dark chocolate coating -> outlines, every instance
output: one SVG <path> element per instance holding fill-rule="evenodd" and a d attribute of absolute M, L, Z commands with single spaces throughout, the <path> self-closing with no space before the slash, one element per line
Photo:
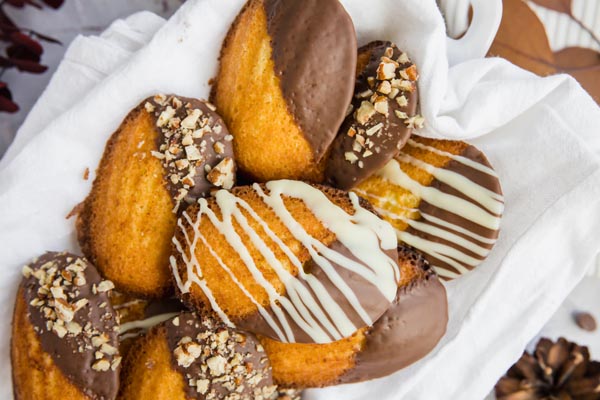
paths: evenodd
<path fill-rule="evenodd" d="M 388 116 L 376 112 L 365 125 L 357 121 L 355 114 L 360 107 L 362 102 L 370 99 L 358 96 L 368 91 L 378 93 L 375 87 L 369 85 L 368 79 L 375 79 L 376 85 L 382 81 L 376 79 L 381 59 L 387 48 L 393 48 L 392 60 L 397 60 L 402 53 L 393 43 L 389 42 L 376 41 L 359 48 L 359 54 L 370 54 L 368 62 L 363 70 L 359 72 L 352 102 L 353 112 L 347 116 L 337 136 L 332 145 L 325 173 L 326 182 L 332 186 L 345 190 L 351 189 L 370 176 L 398 154 L 410 136 L 412 129 L 394 113 L 400 111 L 406 113 L 408 117 L 414 116 L 417 110 L 418 92 L 415 84 L 413 91 L 401 91 L 398 96 L 404 95 L 407 100 L 407 106 L 400 106 L 396 99 L 388 99 Z M 360 152 L 353 151 L 358 134 L 371 142 Z M 365 134 L 368 129 L 382 123 L 382 129 L 377 133 L 371 135 Z M 356 162 L 351 162 L 345 158 L 347 153 L 354 153 L 358 158 Z M 414 66 L 411 62 L 405 62 L 398 67 L 398 71 Z M 353 136 L 348 135 L 350 128 L 357 134 Z M 364 150 L 368 150 L 372 154 L 365 156 Z"/>
<path fill-rule="evenodd" d="M 161 160 L 165 169 L 165 185 L 173 201 L 174 205 L 178 204 L 179 191 L 183 189 L 188 192 L 183 198 L 182 204 L 178 209 L 179 214 L 184 209 L 186 205 L 194 203 L 200 198 L 205 197 L 210 194 L 210 189 L 219 189 L 208 180 L 206 166 L 214 167 L 226 158 L 233 158 L 232 138 L 222 118 L 202 100 L 171 95 L 167 95 L 165 103 L 159 104 L 155 97 L 149 98 L 144 101 L 153 105 L 155 109 L 152 114 L 156 120 L 168 106 L 172 106 L 174 98 L 178 99 L 183 105 L 175 109 L 174 117 L 182 121 L 186 118 L 189 110 L 197 109 L 201 110 L 202 114 L 199 121 L 206 117 L 206 133 L 201 137 L 193 139 L 193 146 L 197 148 L 202 158 L 195 162 L 195 172 L 192 177 L 194 184 L 185 186 L 183 181 L 173 182 L 170 177 L 178 174 L 182 175 L 182 171 L 187 172 L 187 168 L 181 169 L 175 163 L 179 160 L 187 160 L 185 146 L 182 142 L 183 137 L 181 130 L 174 127 L 165 126 L 161 128 L 155 124 L 157 133 L 156 144 L 159 153 L 164 154 L 171 145 L 180 151 L 170 160 Z M 218 153 L 215 149 L 215 143 L 220 143 L 222 147 L 222 153 Z"/>
<path fill-rule="evenodd" d="M 267 17 L 267 26 L 271 41 L 275 71 L 280 80 L 281 89 L 289 110 L 313 150 L 314 161 L 318 162 L 325 154 L 336 135 L 352 97 L 356 64 L 356 36 L 352 20 L 338 0 L 265 0 L 264 5 Z"/>
<path fill-rule="evenodd" d="M 351 383 L 383 377 L 395 372 L 417 361 L 426 355 L 434 348 L 445 333 L 448 319 L 448 311 L 446 293 L 445 289 L 432 269 L 421 255 L 412 250 L 400 247 L 399 252 L 410 253 L 418 266 L 425 271 L 426 277 L 416 279 L 413 283 L 399 289 L 395 300 L 387 312 L 367 331 L 365 346 L 356 356 L 354 368 L 349 371 L 340 378 L 340 383 Z"/>
<path fill-rule="evenodd" d="M 334 269 L 356 295 L 364 309 L 371 319 L 375 321 L 384 314 L 390 305 L 389 301 L 385 298 L 377 287 L 359 275 L 348 270 L 332 262 Z M 344 295 L 328 277 L 321 267 L 311 259 L 304 264 L 304 271 L 313 275 L 317 280 L 336 302 L 354 325 L 359 328 L 367 326 L 364 321 L 348 301 Z M 246 330 L 278 340 L 278 336 L 258 311 L 242 320 L 234 321 L 240 329 Z M 298 326 L 292 318 L 288 318 L 288 322 L 295 337 L 295 343 L 314 343 L 314 339 L 309 336 L 303 329 Z M 349 250 L 336 240 L 328 246 L 335 251 L 357 262 L 361 263 Z M 393 261 L 398 259 L 397 250 L 384 251 Z M 313 291 L 306 281 L 301 281 L 307 290 L 311 292 Z M 270 307 L 266 309 L 273 319 L 277 318 Z"/>
<path fill-rule="evenodd" d="M 49 263 L 53 264 L 58 272 L 57 277 L 78 259 L 86 266 L 83 272 L 86 283 L 80 286 L 72 285 L 63 287 L 69 303 L 73 304 L 82 299 L 87 299 L 89 303 L 74 313 L 73 321 L 83 328 L 82 334 L 74 335 L 69 333 L 61 339 L 54 331 L 48 329 L 47 323 L 52 320 L 45 317 L 41 307 L 31 305 L 32 300 L 41 299 L 37 292 L 41 287 L 37 278 L 33 274 L 25 278 L 22 283 L 26 302 L 28 306 L 29 318 L 40 340 L 42 349 L 51 356 L 54 362 L 67 378 L 87 396 L 96 400 L 108 400 L 116 398 L 119 386 L 119 368 L 100 371 L 93 369 L 92 365 L 97 361 L 95 354 L 99 349 L 93 343 L 90 332 L 94 332 L 93 336 L 103 335 L 107 338 L 106 343 L 114 348 L 118 348 L 118 324 L 107 292 L 94 291 L 102 279 L 95 268 L 84 259 L 73 254 L 50 252 L 40 257 L 28 266 L 35 272 Z M 120 356 L 117 354 L 104 356 L 110 363 Z M 46 304 L 53 299 L 51 294 L 43 297 Z M 89 329 L 85 328 L 89 324 Z"/>
<path fill-rule="evenodd" d="M 266 354 L 257 340 L 252 334 L 237 332 L 212 319 L 201 317 L 191 312 L 184 312 L 177 317 L 165 322 L 160 328 L 164 329 L 169 347 L 172 353 L 172 367 L 184 377 L 187 398 L 200 399 L 218 399 L 223 398 L 235 390 L 240 395 L 239 399 L 252 399 L 259 398 L 256 393 L 271 393 L 271 396 L 259 397 L 267 399 L 276 397 L 276 388 L 273 384 L 271 370 Z M 184 338 L 189 338 L 195 343 L 200 345 L 203 353 L 187 367 L 180 365 L 175 354 L 175 350 Z M 218 375 L 213 375 L 209 358 L 222 355 L 227 362 L 224 374 Z M 210 381 L 204 394 L 195 387 L 190 385 L 190 379 Z M 222 340 L 217 337 L 220 332 L 227 332 L 227 339 Z M 232 357 L 239 357 L 238 365 L 231 365 Z M 234 381 L 233 389 L 227 385 Z M 235 366 L 242 366 L 241 372 Z M 230 367 L 239 372 L 231 372 Z M 231 379 L 223 379 L 224 375 Z M 173 321 L 178 321 L 176 326 Z"/>

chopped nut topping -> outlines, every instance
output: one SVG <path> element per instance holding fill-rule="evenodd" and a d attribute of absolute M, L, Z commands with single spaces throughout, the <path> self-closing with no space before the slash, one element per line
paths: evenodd
<path fill-rule="evenodd" d="M 91 296 L 98 295 L 98 291 L 105 292 L 113 288 L 112 281 L 101 281 L 96 285 L 87 286 L 86 272 L 88 268 L 87 263 L 81 258 L 67 256 L 63 253 L 45 255 L 52 260 L 40 265 L 23 267 L 23 274 L 26 279 L 34 280 L 35 285 L 27 284 L 28 290 L 28 296 L 36 296 L 28 302 L 34 309 L 30 312 L 38 312 L 43 319 L 43 324 L 33 327 L 39 334 L 46 335 L 50 334 L 61 340 L 66 340 L 74 354 L 88 352 L 93 355 L 96 361 L 87 367 L 99 372 L 107 371 L 118 355 L 118 349 L 109 343 L 110 339 L 106 333 L 100 333 L 99 329 L 112 330 L 115 326 L 113 316 L 109 314 L 106 308 L 108 305 L 107 298 L 97 298 L 93 304 L 95 308 L 90 308 L 90 302 Z M 91 318 L 87 323 L 83 323 L 83 318 Z M 94 314 L 101 319 L 96 320 Z M 104 307 L 104 311 L 99 310 Z"/>
<path fill-rule="evenodd" d="M 96 371 L 102 371 L 104 372 L 109 370 L 111 366 L 110 362 L 105 359 L 102 359 L 92 364 L 92 369 Z"/>
<path fill-rule="evenodd" d="M 401 107 L 405 107 L 408 105 L 408 101 L 406 97 L 403 95 L 401 96 L 396 98 L 396 100 L 399 106 Z"/>
<path fill-rule="evenodd" d="M 227 157 L 214 167 L 207 175 L 207 179 L 214 185 L 228 190 L 232 188 L 234 183 L 235 175 L 235 166 L 232 158 Z"/>
<path fill-rule="evenodd" d="M 104 292 L 114 289 L 114 285 L 112 281 L 108 280 L 103 280 L 105 281 L 101 281 L 97 286 L 97 291 L 101 293 Z"/>
<path fill-rule="evenodd" d="M 358 157 L 355 153 L 351 152 L 346 152 L 345 155 L 345 159 L 351 163 L 352 164 L 356 163 L 358 161 Z"/>
<path fill-rule="evenodd" d="M 395 63 L 387 62 L 381 62 L 377 70 L 377 79 L 382 80 L 386 80 L 394 78 L 396 70 L 397 67 Z"/>
<path fill-rule="evenodd" d="M 363 125 L 367 123 L 376 112 L 376 111 L 373 104 L 367 101 L 363 101 L 361 104 L 360 108 L 356 111 L 356 117 L 355 117 L 359 124 Z"/>

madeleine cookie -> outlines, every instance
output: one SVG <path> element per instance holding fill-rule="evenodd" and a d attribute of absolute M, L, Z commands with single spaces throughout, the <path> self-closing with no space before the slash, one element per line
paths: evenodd
<path fill-rule="evenodd" d="M 120 291 L 151 297 L 161 297 L 170 287 L 170 276 L 168 268 L 168 257 L 178 212 L 216 188 L 230 189 L 235 184 L 235 168 L 232 156 L 232 137 L 211 104 L 199 100 L 173 96 L 158 95 L 144 101 L 128 115 L 108 142 L 91 191 L 78 218 L 78 237 L 83 251 L 105 277 L 112 280 Z"/>
<path fill-rule="evenodd" d="M 355 192 L 371 202 L 382 217 L 391 223 L 396 229 L 398 240 L 421 251 L 442 279 L 454 279 L 474 268 L 486 258 L 497 240 L 504 203 L 499 179 L 483 153 L 475 147 L 464 142 L 426 139 L 414 135 L 398 156 L 356 188 Z"/>
<path fill-rule="evenodd" d="M 268 338 L 259 336 L 273 366 L 273 376 L 277 384 L 293 387 L 320 387 L 344 383 L 357 382 L 386 376 L 411 364 L 425 356 L 434 348 L 445 333 L 448 317 L 446 294 L 444 287 L 423 257 L 413 250 L 403 247 L 399 247 L 399 263 L 402 273 L 402 277 L 395 300 L 387 312 L 370 327 L 361 329 L 352 336 L 336 342 L 325 344 L 282 343 Z"/>
<path fill-rule="evenodd" d="M 230 192 L 221 189 L 210 199 L 200 199 L 199 204 L 188 208 L 179 221 L 174 243 L 175 253 L 171 260 L 177 291 L 187 303 L 198 309 L 213 309 L 226 324 L 286 342 L 327 343 L 353 335 L 361 327 L 369 326 L 383 314 L 394 300 L 400 275 L 397 263 L 397 241 L 392 227 L 373 213 L 367 202 L 361 202 L 357 195 L 322 186 L 315 186 L 299 181 L 281 180 L 245 187 L 239 187 Z"/>
<path fill-rule="evenodd" d="M 419 76 L 416 67 L 405 53 L 401 51 L 391 42 L 375 41 L 359 49 L 358 55 L 357 78 L 351 112 L 346 118 L 332 146 L 325 172 L 325 179 L 328 184 L 341 189 L 349 190 L 381 168 L 396 155 L 405 144 L 415 126 L 421 126 L 424 119 L 416 114 L 418 98 L 416 82 Z"/>
<path fill-rule="evenodd" d="M 249 0 L 231 27 L 221 50 L 220 66 L 211 97 L 235 138 L 234 147 L 236 159 L 241 170 L 254 179 L 261 181 L 277 179 L 301 179 L 316 182 L 321 181 L 323 165 L 318 166 L 337 134 L 351 100 L 354 86 L 356 61 L 356 37 L 352 21 L 338 0 Z"/>
<path fill-rule="evenodd" d="M 83 399 L 106 400 L 115 399 L 119 385 L 120 356 L 118 352 L 118 326 L 115 313 L 110 303 L 109 292 L 112 287 L 112 282 L 102 280 L 95 268 L 84 259 L 68 253 L 48 252 L 23 269 L 23 280 L 18 292 L 14 311 L 12 331 L 11 354 L 15 398 L 22 400 L 57 399 Z"/>
<path fill-rule="evenodd" d="M 277 388 L 272 383 L 271 367 L 262 347 L 253 335 L 233 331 L 207 318 L 202 319 L 193 313 L 183 313 L 152 329 L 147 335 L 136 342 L 125 359 L 122 382 L 119 398 L 125 400 L 147 399 L 162 400 L 211 399 L 236 400 L 264 400 L 277 398 Z"/>

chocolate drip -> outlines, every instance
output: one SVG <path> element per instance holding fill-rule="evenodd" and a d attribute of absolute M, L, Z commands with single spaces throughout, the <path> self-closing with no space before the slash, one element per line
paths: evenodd
<path fill-rule="evenodd" d="M 413 63 L 404 55 L 405 59 L 401 59 L 403 53 L 391 42 L 375 41 L 359 49 L 359 56 L 368 57 L 368 61 L 358 75 L 352 103 L 353 112 L 347 116 L 333 144 L 326 169 L 326 180 L 330 185 L 348 191 L 373 174 L 399 153 L 413 131 L 408 119 L 416 114 L 418 99 L 417 87 L 411 79 L 403 80 L 411 90 L 401 90 L 391 87 L 391 80 L 378 79 L 380 66 L 384 56 L 394 61 L 402 60 L 394 74 L 395 82 L 402 79 L 399 71 L 417 71 Z M 387 102 L 387 115 L 376 111 L 366 123 L 360 123 L 356 116 L 364 101 L 372 102 L 372 95 Z M 383 92 L 396 89 L 400 91 L 394 96 L 390 93 L 382 93 L 377 87 L 385 81 Z M 370 129 L 381 125 L 381 130 L 370 134 Z M 397 102 L 400 96 L 404 96 L 406 104 Z"/>
<path fill-rule="evenodd" d="M 233 161 L 233 136 L 229 134 L 224 122 L 211 104 L 197 99 L 182 97 L 158 95 L 145 101 L 146 111 L 152 114 L 156 121 L 156 146 L 159 151 L 151 154 L 160 159 L 165 169 L 165 185 L 170 194 L 177 211 L 181 212 L 187 204 L 191 204 L 210 194 L 210 189 L 221 188 L 231 189 L 235 182 L 235 167 Z M 198 113 L 197 118 L 193 118 L 194 113 Z M 179 204 L 183 200 L 185 204 Z"/>
<path fill-rule="evenodd" d="M 361 276 L 333 262 L 334 269 L 357 297 L 361 305 L 372 321 L 376 321 L 380 316 L 384 314 L 390 305 L 389 301 L 384 297 L 378 287 L 368 282 Z M 329 278 L 326 273 L 313 259 L 309 259 L 304 265 L 304 271 L 314 277 L 330 295 L 343 312 L 356 327 L 366 327 L 366 323 L 348 301 L 346 297 Z M 258 312 L 235 322 L 239 328 L 269 337 L 277 340 L 277 335 L 261 314 Z M 315 341 L 291 318 L 287 318 L 296 343 L 311 343 Z M 328 246 L 332 250 L 360 264 L 360 260 L 353 256 L 349 249 L 336 240 Z M 384 250 L 391 259 L 397 259 L 397 250 Z M 301 284 L 309 291 L 313 292 L 307 282 L 302 279 Z M 272 318 L 276 319 L 274 312 L 270 307 L 267 311 Z M 315 296 L 320 305 L 324 306 L 319 301 L 317 296 Z M 324 324 L 318 324 L 324 329 Z M 315 314 L 311 315 L 318 320 Z M 329 318 L 329 322 L 334 323 Z"/>
<path fill-rule="evenodd" d="M 172 367 L 182 375 L 187 398 L 200 399 L 220 399 L 237 392 L 239 400 L 262 399 L 274 399 L 277 395 L 276 388 L 272 382 L 271 368 L 265 353 L 258 341 L 252 334 L 238 332 L 227 328 L 220 323 L 208 318 L 201 318 L 192 312 L 186 312 L 164 323 L 161 328 L 165 333 L 169 348 L 172 352 Z M 199 346 L 199 354 L 190 346 Z"/>
<path fill-rule="evenodd" d="M 272 52 L 276 73 L 280 79 L 280 85 L 289 110 L 313 150 L 314 159 L 317 163 L 324 156 L 345 116 L 346 109 L 351 100 L 356 66 L 356 36 L 352 21 L 338 0 L 265 0 L 264 6 L 267 16 L 267 28 L 271 38 Z"/>
<path fill-rule="evenodd" d="M 24 269 L 23 291 L 28 308 L 29 318 L 40 340 L 42 349 L 51 356 L 55 364 L 69 380 L 91 399 L 108 400 L 115 398 L 119 387 L 119 371 L 120 357 L 117 352 L 118 342 L 118 326 L 108 293 L 105 288 L 113 286 L 104 282 L 95 268 L 84 259 L 72 254 L 49 252 L 39 258 Z M 83 300 L 88 301 L 73 313 L 72 320 L 62 314 L 61 310 L 69 309 Z M 73 282 L 68 285 L 57 285 L 52 283 L 62 279 Z M 69 303 L 65 307 L 55 306 L 59 302 L 63 304 Z M 53 290 L 46 289 L 48 280 Z M 97 352 L 102 353 L 102 359 L 96 356 Z M 59 292 L 64 293 L 65 297 L 61 296 Z"/>
<path fill-rule="evenodd" d="M 340 377 L 340 383 L 346 383 L 357 382 L 386 376 L 407 366 L 422 358 L 434 348 L 445 333 L 448 319 L 446 292 L 444 287 L 423 257 L 419 255 L 416 259 L 417 266 L 423 271 L 421 276 L 407 286 L 400 287 L 395 301 L 386 313 L 367 331 L 364 347 L 356 354 L 355 367 Z M 418 254 L 405 249 L 399 251 Z"/>

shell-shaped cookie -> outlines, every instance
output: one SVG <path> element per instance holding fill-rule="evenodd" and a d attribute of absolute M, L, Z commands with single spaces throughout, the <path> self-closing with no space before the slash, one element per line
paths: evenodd
<path fill-rule="evenodd" d="M 498 176 L 483 153 L 475 147 L 464 142 L 426 139 L 414 135 L 399 154 L 384 167 L 358 186 L 354 191 L 372 203 L 381 216 L 394 226 L 399 241 L 413 247 L 423 253 L 440 277 L 447 280 L 454 279 L 478 266 L 488 255 L 497 240 L 504 207 L 504 201 Z"/>
<path fill-rule="evenodd" d="M 112 280 L 120 291 L 151 297 L 160 297 L 168 291 L 171 285 L 168 267 L 168 258 L 177 216 L 187 205 L 208 194 L 212 190 L 222 188 L 229 189 L 235 184 L 235 167 L 232 157 L 232 137 L 210 103 L 183 97 L 158 95 L 145 100 L 128 115 L 108 142 L 90 193 L 85 201 L 77 222 L 79 241 L 83 251 L 105 277 Z"/>
<path fill-rule="evenodd" d="M 331 148 L 325 172 L 325 181 L 332 186 L 345 190 L 349 190 L 367 178 L 398 154 L 408 139 L 414 127 L 423 124 L 423 118 L 416 114 L 418 98 L 417 80 L 418 76 L 417 68 L 410 60 L 407 54 L 401 51 L 391 42 L 376 41 L 360 48 L 358 54 L 357 80 L 353 100 L 349 112 Z"/>
<path fill-rule="evenodd" d="M 212 309 L 226 323 L 254 333 L 260 333 L 284 342 L 325 343 L 351 336 L 361 327 L 369 326 L 385 312 L 394 299 L 400 274 L 397 264 L 397 241 L 392 227 L 373 213 L 369 205 L 354 194 L 322 186 L 315 186 L 299 181 L 282 180 L 217 192 L 212 199 L 201 199 L 198 205 L 189 208 L 180 218 L 174 242 L 175 253 L 171 260 L 178 293 L 192 307 Z"/>
<path fill-rule="evenodd" d="M 136 342 L 125 359 L 122 380 L 122 385 L 119 398 L 124 400 L 149 399 L 159 400 L 214 399 L 234 398 L 241 400 L 251 400 L 255 399 L 268 400 L 277 398 L 277 388 L 272 382 L 271 367 L 262 347 L 255 337 L 250 334 L 237 332 L 209 319 L 187 312 L 179 315 L 153 328 L 147 335 Z"/>
<path fill-rule="evenodd" d="M 18 292 L 14 311 L 11 350 L 14 392 L 17 399 L 51 399 L 66 398 L 76 400 L 80 399 L 109 400 L 115 399 L 118 389 L 121 357 L 118 350 L 118 327 L 117 318 L 110 301 L 109 292 L 113 286 L 111 282 L 103 280 L 93 266 L 84 259 L 73 254 L 49 252 L 45 254 L 23 268 L 24 277 Z"/>
<path fill-rule="evenodd" d="M 338 0 L 250 0 L 240 13 L 230 29 L 221 49 L 220 65 L 211 96 L 235 138 L 234 147 L 236 159 L 242 172 L 259 181 L 279 179 L 300 179 L 319 182 L 322 178 L 323 166 L 319 165 L 336 135 L 352 97 L 356 63 L 356 37 L 352 21 Z"/>

